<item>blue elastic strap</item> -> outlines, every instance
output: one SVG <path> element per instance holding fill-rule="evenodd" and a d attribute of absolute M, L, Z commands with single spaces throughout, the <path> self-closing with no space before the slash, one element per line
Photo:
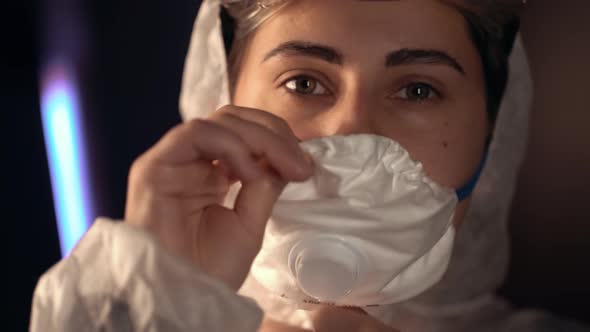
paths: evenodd
<path fill-rule="evenodd" d="M 455 191 L 459 201 L 462 201 L 471 195 L 480 177 L 487 159 L 488 155 L 489 147 L 489 143 L 485 149 L 484 154 L 480 163 L 476 171 L 468 181 L 467 183 L 460 188 Z"/>

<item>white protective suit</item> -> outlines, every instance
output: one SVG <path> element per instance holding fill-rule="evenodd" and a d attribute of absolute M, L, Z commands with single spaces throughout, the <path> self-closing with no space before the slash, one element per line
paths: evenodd
<path fill-rule="evenodd" d="M 258 304 L 246 297 L 237 295 L 224 285 L 169 254 L 144 230 L 122 223 L 99 218 L 70 255 L 53 267 L 40 279 L 34 294 L 30 330 L 34 332 L 51 331 L 257 331 L 263 312 L 279 320 L 302 326 L 309 326 L 306 312 L 285 305 L 269 295 L 250 277 L 240 292 L 255 299 Z M 527 59 L 521 42 L 518 38 L 510 62 L 510 79 L 497 121 L 488 159 L 481 178 L 472 196 L 472 203 L 464 224 L 458 231 L 452 258 L 448 271 L 440 282 L 420 296 L 404 303 L 371 309 L 371 314 L 404 332 L 499 332 L 510 331 L 525 332 L 590 331 L 590 329 L 538 311 L 517 311 L 493 294 L 505 276 L 508 259 L 507 217 L 515 186 L 518 169 L 525 152 L 532 86 Z M 203 5 L 196 23 L 185 71 L 181 107 L 185 119 L 207 115 L 226 102 L 228 95 L 225 56 L 220 31 L 218 0 L 212 0 Z"/>

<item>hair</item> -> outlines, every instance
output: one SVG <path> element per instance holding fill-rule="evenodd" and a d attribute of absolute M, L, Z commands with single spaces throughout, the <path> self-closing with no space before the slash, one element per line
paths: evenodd
<path fill-rule="evenodd" d="M 508 80 L 508 61 L 519 26 L 519 16 L 523 6 L 523 0 L 440 0 L 454 7 L 464 17 L 469 35 L 480 56 L 486 88 L 486 98 L 488 118 L 493 123 L 496 119 Z M 228 69 L 231 89 L 233 93 L 243 54 L 251 37 L 253 31 L 282 8 L 296 0 L 242 0 L 238 1 L 224 0 L 225 10 L 222 14 L 225 29 L 224 34 L 228 51 Z"/>

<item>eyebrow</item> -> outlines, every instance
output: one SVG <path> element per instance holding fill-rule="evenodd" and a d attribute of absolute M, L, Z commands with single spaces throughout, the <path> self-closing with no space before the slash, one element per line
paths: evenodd
<path fill-rule="evenodd" d="M 447 53 L 443 51 L 431 49 L 409 49 L 405 48 L 388 53 L 385 60 L 385 67 L 392 67 L 404 65 L 421 64 L 440 64 L 449 66 L 463 75 L 465 75 L 465 71 L 458 61 Z M 265 55 L 262 62 L 264 62 L 274 57 L 281 56 L 303 56 L 315 58 L 325 61 L 332 64 L 342 65 L 344 57 L 341 52 L 332 47 L 307 41 L 300 41 L 296 40 L 283 43 L 273 49 Z"/>
<path fill-rule="evenodd" d="M 465 71 L 456 59 L 445 52 L 439 50 L 425 49 L 402 49 L 389 53 L 386 57 L 386 61 L 385 63 L 386 67 L 390 67 L 402 65 L 421 64 L 439 64 L 446 65 L 451 67 L 463 75 L 465 75 Z"/>
<path fill-rule="evenodd" d="M 320 59 L 333 64 L 342 65 L 343 61 L 343 55 L 338 51 L 332 47 L 305 41 L 290 41 L 281 44 L 266 54 L 262 62 L 264 62 L 275 56 L 306 56 Z"/>

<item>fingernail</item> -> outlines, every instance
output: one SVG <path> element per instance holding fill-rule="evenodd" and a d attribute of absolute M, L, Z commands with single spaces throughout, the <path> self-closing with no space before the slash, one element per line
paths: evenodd
<path fill-rule="evenodd" d="M 315 163 L 314 164 L 314 160 L 313 158 L 309 153 L 305 152 L 304 153 L 304 158 L 308 164 L 309 166 L 313 167 Z"/>
<path fill-rule="evenodd" d="M 298 174 L 302 177 L 307 178 L 313 174 L 314 167 L 314 163 L 313 159 L 310 155 L 305 152 L 304 151 L 303 156 L 304 163 L 300 164 L 298 168 Z"/>
<path fill-rule="evenodd" d="M 304 154 L 304 158 L 308 168 L 311 171 L 309 172 L 313 172 L 313 171 L 315 167 L 315 162 L 313 158 L 309 153 L 305 152 Z"/>

